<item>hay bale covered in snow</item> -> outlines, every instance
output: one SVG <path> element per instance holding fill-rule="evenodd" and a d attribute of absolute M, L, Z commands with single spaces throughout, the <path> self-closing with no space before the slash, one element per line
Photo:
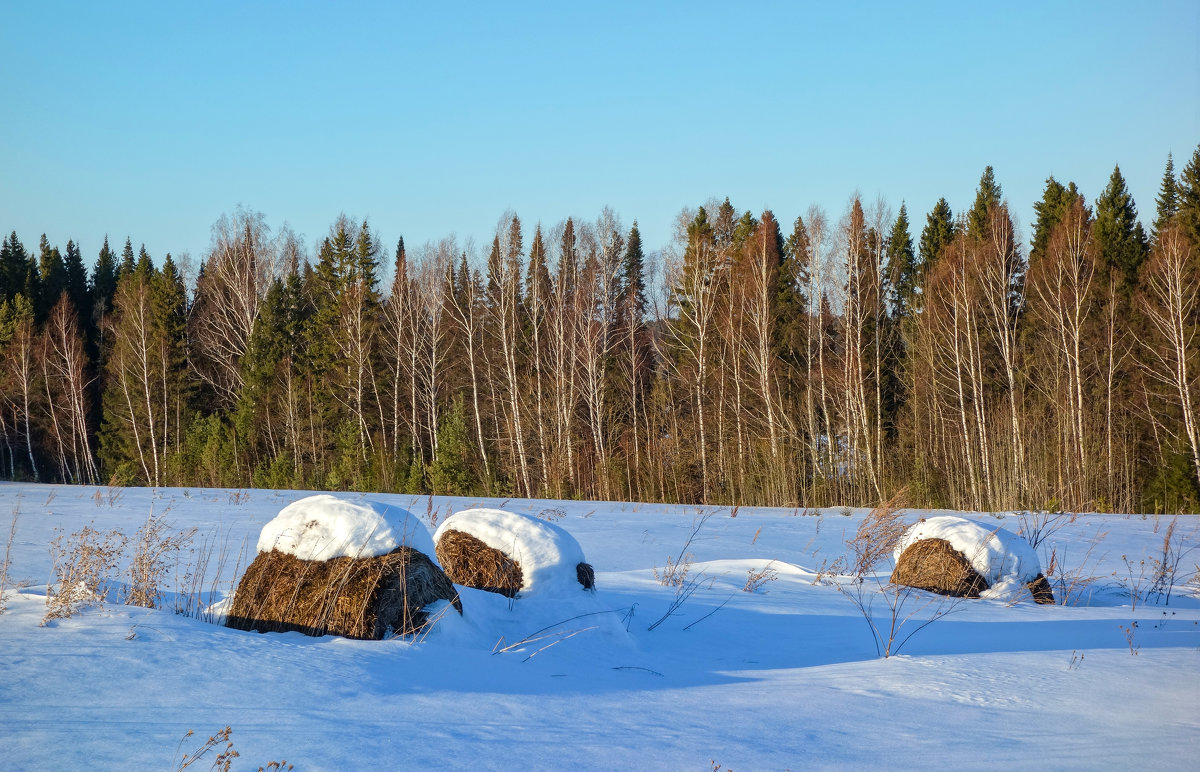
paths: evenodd
<path fill-rule="evenodd" d="M 953 596 L 1009 599 L 1026 590 L 1037 603 L 1053 603 L 1053 596 L 1048 582 L 1042 574 L 1036 552 L 1023 538 L 1001 528 L 955 516 L 941 516 L 921 520 L 908 529 L 897 544 L 894 553 L 896 567 L 891 580 L 895 583 Z"/>
<path fill-rule="evenodd" d="M 433 559 L 432 540 L 424 526 L 405 510 L 374 502 L 358 504 L 324 494 L 303 499 L 288 506 L 261 530 L 257 556 L 240 580 L 227 620 L 229 627 L 264 632 L 298 631 L 310 635 L 334 634 L 352 638 L 380 639 L 391 633 L 405 635 L 418 631 L 428 622 L 432 606 L 449 602 L 461 613 L 461 604 L 452 583 Z"/>
<path fill-rule="evenodd" d="M 586 561 L 579 543 L 561 527 L 528 515 L 494 509 L 476 508 L 458 512 L 441 523 L 434 535 L 437 555 L 449 578 L 457 584 L 498 593 L 510 597 L 535 594 L 561 594 L 594 589 L 594 570 Z"/>
<path fill-rule="evenodd" d="M 987 582 L 974 568 L 965 556 L 944 539 L 930 538 L 917 541 L 904 550 L 897 562 L 891 578 L 893 583 L 912 587 L 955 597 L 978 598 L 981 592 L 989 588 Z"/>

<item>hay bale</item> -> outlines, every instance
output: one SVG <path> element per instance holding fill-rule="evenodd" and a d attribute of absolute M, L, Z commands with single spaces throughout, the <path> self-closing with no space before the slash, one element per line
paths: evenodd
<path fill-rule="evenodd" d="M 1047 579 L 1042 573 L 1038 573 L 1036 577 L 1026 585 L 1036 603 L 1046 605 L 1051 605 L 1055 603 L 1051 585 Z"/>
<path fill-rule="evenodd" d="M 514 597 L 523 585 L 524 577 L 519 563 L 500 550 L 492 548 L 476 537 L 458 530 L 448 529 L 440 535 L 435 548 L 437 557 L 450 581 L 460 585 L 503 595 L 510 598 Z"/>
<path fill-rule="evenodd" d="M 449 601 L 461 615 L 462 605 L 450 580 L 426 554 L 403 545 L 384 555 L 360 558 L 341 557 L 323 561 L 304 560 L 279 550 L 260 552 L 240 580 L 227 621 L 228 627 L 263 632 L 295 631 L 314 636 L 331 634 L 350 638 L 380 640 L 390 632 L 407 636 L 420 630 L 429 621 L 425 608 L 439 600 Z"/>
<path fill-rule="evenodd" d="M 945 539 L 932 538 L 917 541 L 908 546 L 902 553 L 891 578 L 892 583 L 916 588 L 954 597 L 978 598 L 989 586 L 985 578 L 974 568 L 969 560 Z"/>

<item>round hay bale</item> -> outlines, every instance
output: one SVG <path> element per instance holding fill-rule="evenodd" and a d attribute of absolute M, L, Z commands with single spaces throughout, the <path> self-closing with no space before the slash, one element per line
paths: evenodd
<path fill-rule="evenodd" d="M 450 580 L 426 554 L 403 545 L 384 555 L 361 558 L 340 557 L 324 561 L 305 560 L 278 550 L 258 553 L 239 583 L 227 621 L 228 627 L 261 632 L 295 631 L 314 636 L 331 634 L 350 638 L 380 640 L 389 634 L 410 635 L 420 630 L 430 621 L 426 609 L 439 600 L 449 601 L 461 615 L 462 604 Z"/>
<path fill-rule="evenodd" d="M 510 598 L 514 597 L 523 585 L 524 577 L 519 563 L 501 551 L 488 546 L 480 539 L 458 530 L 448 529 L 440 535 L 435 548 L 437 557 L 450 581 L 460 585 L 500 594 Z"/>
<path fill-rule="evenodd" d="M 466 586 L 494 592 L 510 597 L 570 597 L 581 589 L 595 590 L 595 574 L 578 542 L 564 529 L 558 525 L 528 514 L 488 508 L 472 508 L 457 512 L 442 522 L 434 535 L 435 553 L 453 582 Z"/>
<path fill-rule="evenodd" d="M 974 568 L 969 560 L 946 540 L 934 538 L 914 542 L 903 551 L 891 576 L 891 583 L 916 588 L 954 597 L 978 598 L 989 586 L 985 578 Z"/>
<path fill-rule="evenodd" d="M 1048 580 L 1042 573 L 1038 573 L 1034 580 L 1028 583 L 1027 587 L 1036 603 L 1046 605 L 1051 605 L 1055 603 L 1051 585 Z"/>

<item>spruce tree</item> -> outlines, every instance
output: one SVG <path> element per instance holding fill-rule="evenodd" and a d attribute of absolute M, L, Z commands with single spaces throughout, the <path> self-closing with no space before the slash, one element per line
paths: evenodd
<path fill-rule="evenodd" d="M 1003 198 L 1001 187 L 995 180 L 993 168 L 989 165 L 985 169 L 981 177 L 974 203 L 967 216 L 968 233 L 978 238 L 983 238 L 986 233 L 988 225 L 988 210 L 1000 204 Z"/>
<path fill-rule="evenodd" d="M 1095 242 L 1098 268 L 1105 272 L 1117 270 L 1126 288 L 1135 287 L 1138 272 L 1148 253 L 1147 239 L 1137 218 L 1136 206 L 1117 165 L 1112 173 L 1108 184 L 1096 202 L 1096 217 L 1092 233 Z"/>
<path fill-rule="evenodd" d="M 1051 234 L 1056 226 L 1063 218 L 1079 195 L 1074 182 L 1069 183 L 1066 188 L 1051 175 L 1046 181 L 1042 199 L 1034 204 L 1035 220 L 1031 242 L 1030 262 L 1034 263 L 1044 256 L 1049 243 Z"/>
<path fill-rule="evenodd" d="M 920 264 L 923 271 L 929 271 L 955 236 L 956 228 L 952 210 L 944 197 L 938 200 L 933 209 L 927 216 L 927 221 L 920 238 L 919 249 Z"/>
<path fill-rule="evenodd" d="M 1156 215 L 1152 228 L 1152 242 L 1157 243 L 1159 232 L 1175 217 L 1179 210 L 1179 199 L 1178 184 L 1175 177 L 1173 159 L 1169 152 L 1159 194 L 1156 200 Z"/>
<path fill-rule="evenodd" d="M 0 248 L 0 301 L 9 300 L 24 292 L 25 287 L 28 256 L 15 231 L 5 238 Z"/>
<path fill-rule="evenodd" d="M 90 298 L 87 275 L 80 250 L 73 240 L 68 240 L 64 262 L 66 277 L 66 291 L 85 330 L 91 315 Z"/>
<path fill-rule="evenodd" d="M 45 234 L 42 234 L 39 246 L 38 268 L 40 287 L 40 294 L 36 306 L 38 321 L 43 321 L 48 317 L 51 310 L 66 289 L 67 280 L 66 269 L 60 252 L 57 247 L 51 247 Z"/>
<path fill-rule="evenodd" d="M 916 259 L 905 203 L 902 204 L 887 241 L 887 263 L 890 269 L 895 296 L 894 301 L 894 316 L 898 319 L 908 319 L 920 306 L 920 266 Z"/>
<path fill-rule="evenodd" d="M 128 236 L 122 251 L 121 260 L 116 272 L 118 280 L 134 270 L 135 264 L 135 257 L 130 238 Z"/>
<path fill-rule="evenodd" d="M 1188 163 L 1180 175 L 1178 187 L 1178 217 L 1186 235 L 1195 249 L 1200 250 L 1200 146 L 1198 146 Z"/>

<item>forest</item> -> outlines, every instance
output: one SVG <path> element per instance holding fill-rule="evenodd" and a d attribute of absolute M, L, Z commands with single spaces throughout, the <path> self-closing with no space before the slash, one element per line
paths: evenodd
<path fill-rule="evenodd" d="M 813 207 L 790 222 L 714 200 L 680 213 L 671 245 L 645 252 L 636 221 L 627 229 L 612 211 L 543 227 L 509 212 L 482 248 L 448 239 L 414 248 L 382 244 L 368 222 L 339 217 L 311 254 L 291 230 L 270 231 L 262 214 L 240 209 L 214 224 L 212 244 L 191 272 L 167 254 L 158 263 L 128 237 L 118 255 L 106 241 L 89 270 L 74 240 L 61 251 L 42 234 L 36 253 L 10 233 L 0 253 L 0 476 L 15 480 L 119 485 L 257 487 L 806 507 L 871 504 L 902 492 L 910 506 L 981 510 L 1026 508 L 1130 512 L 1200 512 L 1200 146 L 1178 175 L 1168 155 L 1152 223 L 1146 230 L 1119 167 L 1091 203 L 1074 183 L 1048 178 L 1028 235 L 1019 233 L 991 166 L 982 173 L 972 207 L 956 214 L 943 198 L 920 220 L 857 196 L 835 217 Z"/>

